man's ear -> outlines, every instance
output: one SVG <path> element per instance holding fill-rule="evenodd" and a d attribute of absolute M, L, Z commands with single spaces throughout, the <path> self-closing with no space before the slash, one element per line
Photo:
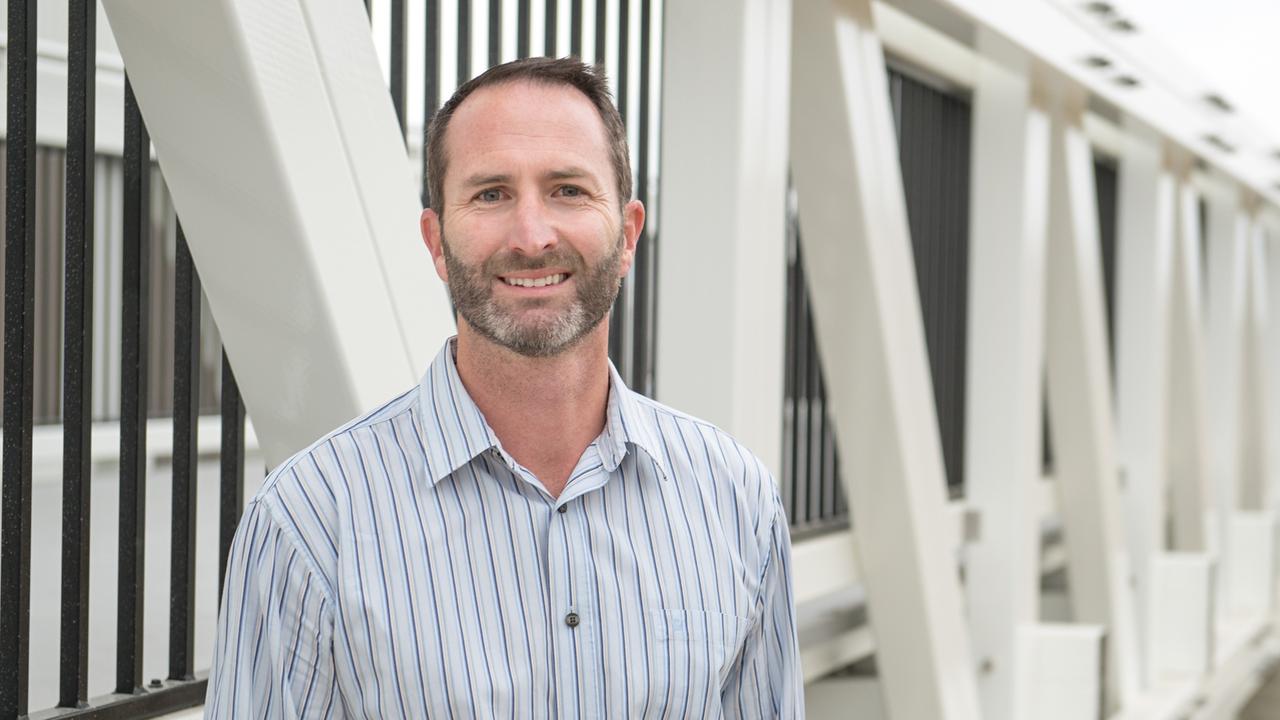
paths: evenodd
<path fill-rule="evenodd" d="M 645 209 L 642 202 L 638 200 L 631 200 L 623 207 L 623 225 L 622 230 L 624 243 L 623 248 L 623 255 L 620 270 L 622 276 L 626 275 L 632 266 L 638 241 L 644 226 L 645 216 Z"/>
<path fill-rule="evenodd" d="M 437 274 L 443 282 L 448 283 L 448 277 L 442 242 L 442 231 L 439 217 L 432 208 L 427 208 L 422 211 L 420 219 L 420 228 L 423 240 L 432 258 Z"/>

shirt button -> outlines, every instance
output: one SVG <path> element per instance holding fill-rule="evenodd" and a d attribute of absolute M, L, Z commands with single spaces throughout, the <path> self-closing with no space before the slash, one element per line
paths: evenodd
<path fill-rule="evenodd" d="M 566 505 L 562 505 L 558 507 L 557 511 L 561 514 L 563 514 L 567 512 L 567 507 Z"/>
<path fill-rule="evenodd" d="M 568 627 L 575 628 L 579 625 L 580 621 L 579 615 L 574 612 L 570 612 L 565 617 L 565 622 Z"/>

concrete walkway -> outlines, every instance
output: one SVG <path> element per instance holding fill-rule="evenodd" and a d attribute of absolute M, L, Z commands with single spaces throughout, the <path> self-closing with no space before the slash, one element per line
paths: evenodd
<path fill-rule="evenodd" d="M 1264 683 L 1262 687 L 1239 716 L 1239 720 L 1275 720 L 1280 719 L 1280 671 L 1273 673 Z"/>

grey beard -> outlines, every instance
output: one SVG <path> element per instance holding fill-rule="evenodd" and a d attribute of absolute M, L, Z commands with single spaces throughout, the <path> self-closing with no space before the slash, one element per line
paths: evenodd
<path fill-rule="evenodd" d="M 587 268 L 580 254 L 565 246 L 535 258 L 495 255 L 478 268 L 464 263 L 453 254 L 443 236 L 441 241 L 449 279 L 448 287 L 455 309 L 477 333 L 489 340 L 522 356 L 539 358 L 555 356 L 573 347 L 598 326 L 611 309 L 620 287 L 621 279 L 619 275 L 623 237 L 619 234 L 618 242 L 597 265 Z M 494 297 L 490 280 L 503 272 L 540 269 L 553 266 L 569 268 L 575 280 L 576 300 L 569 308 L 547 320 L 525 321 L 503 308 Z"/>

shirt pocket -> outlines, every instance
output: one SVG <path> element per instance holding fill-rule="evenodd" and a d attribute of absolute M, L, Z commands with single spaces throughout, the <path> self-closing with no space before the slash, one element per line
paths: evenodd
<path fill-rule="evenodd" d="M 748 619 L 712 611 L 658 608 L 649 610 L 650 637 L 653 645 L 654 671 L 649 673 L 651 698 L 665 699 L 661 706 L 666 710 L 657 715 L 695 718 L 720 717 L 720 691 L 735 660 L 749 625 Z"/>

